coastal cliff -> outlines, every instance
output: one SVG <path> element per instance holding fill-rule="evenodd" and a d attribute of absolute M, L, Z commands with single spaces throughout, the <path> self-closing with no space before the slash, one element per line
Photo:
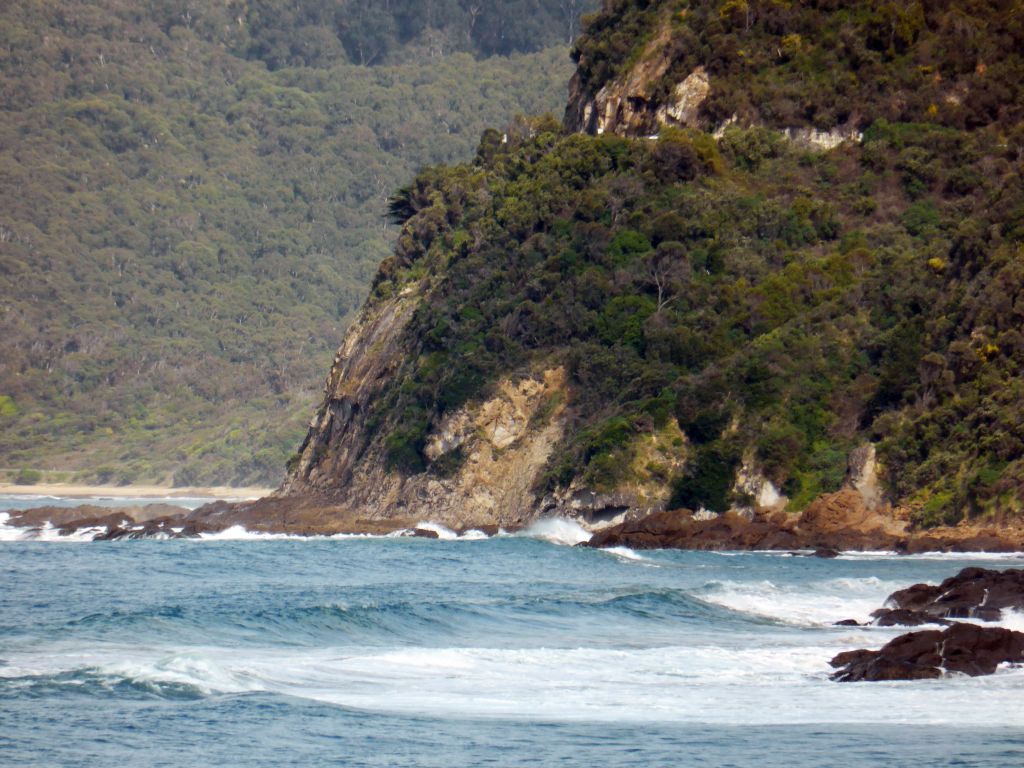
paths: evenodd
<path fill-rule="evenodd" d="M 1024 504 L 1024 413 L 1020 409 L 1024 348 L 1024 254 L 1021 101 L 1018 52 L 996 63 L 993 46 L 1024 38 L 1021 21 L 1001 3 L 979 4 L 970 19 L 985 30 L 968 53 L 946 56 L 961 30 L 944 5 L 917 9 L 890 39 L 880 35 L 889 13 L 865 2 L 846 9 L 754 3 L 738 17 L 732 4 L 612 2 L 590 19 L 574 53 L 578 63 L 564 124 L 542 117 L 484 133 L 472 164 L 427 169 L 390 199 L 391 218 L 403 227 L 395 253 L 381 265 L 370 296 L 334 360 L 323 398 L 279 492 L 256 505 L 208 510 L 208 519 L 316 531 L 395 528 L 428 519 L 454 528 L 521 527 L 539 516 L 569 515 L 594 528 L 627 531 L 641 518 L 673 510 L 665 531 L 727 518 L 790 533 L 795 547 L 806 530 L 839 540 L 844 529 L 879 533 L 875 541 L 897 546 L 916 531 L 947 526 L 929 546 L 952 546 L 1018 520 Z"/>

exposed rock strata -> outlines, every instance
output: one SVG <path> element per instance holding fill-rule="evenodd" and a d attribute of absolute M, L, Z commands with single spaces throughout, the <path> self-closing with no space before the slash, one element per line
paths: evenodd
<path fill-rule="evenodd" d="M 642 136 L 656 133 L 660 125 L 673 124 L 696 126 L 699 109 L 709 91 L 709 79 L 703 67 L 698 68 L 674 87 L 672 103 L 661 105 L 654 98 L 652 87 L 667 73 L 673 62 L 671 49 L 672 33 L 667 17 L 639 56 L 636 64 L 621 77 L 605 85 L 595 94 L 591 95 L 578 73 L 571 79 L 565 121 L 570 130 L 599 134 L 607 132 L 622 135 Z"/>

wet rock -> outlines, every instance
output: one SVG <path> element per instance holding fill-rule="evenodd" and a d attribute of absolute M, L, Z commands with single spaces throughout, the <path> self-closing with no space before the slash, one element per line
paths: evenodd
<path fill-rule="evenodd" d="M 945 619 L 935 617 L 923 612 L 904 609 L 880 609 L 872 612 L 873 622 L 876 626 L 918 626 L 926 624 L 936 624 L 946 626 L 954 623 Z"/>
<path fill-rule="evenodd" d="M 887 608 L 875 612 L 876 617 L 889 616 L 901 610 L 911 617 L 926 617 L 932 621 L 936 619 L 978 619 L 986 621 L 999 621 L 1004 610 L 1024 610 L 1024 569 L 1010 569 L 1001 571 L 970 567 L 936 585 L 918 584 L 891 594 L 886 602 Z"/>
<path fill-rule="evenodd" d="M 938 678 L 950 673 L 958 673 L 974 676 L 993 674 L 1001 663 L 1024 664 L 1024 633 L 998 627 L 987 627 L 959 623 L 942 630 L 930 630 L 908 633 L 894 639 L 877 651 L 859 649 L 838 654 L 829 663 L 837 670 L 830 678 L 842 682 L 911 680 Z"/>
<path fill-rule="evenodd" d="M 413 532 L 413 537 L 432 539 L 438 539 L 439 535 L 438 532 L 433 530 L 420 528 L 416 528 Z"/>
<path fill-rule="evenodd" d="M 833 626 L 862 626 L 861 623 L 853 619 L 845 619 L 833 623 Z"/>

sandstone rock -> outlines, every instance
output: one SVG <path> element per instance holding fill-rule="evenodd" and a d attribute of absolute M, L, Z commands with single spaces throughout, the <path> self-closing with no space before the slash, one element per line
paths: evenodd
<path fill-rule="evenodd" d="M 1024 664 L 1024 633 L 998 627 L 981 627 L 976 625 L 959 623 L 942 630 L 930 630 L 904 634 L 889 642 L 878 651 L 858 650 L 840 653 L 829 662 L 837 671 L 830 677 L 839 682 L 909 680 L 937 678 L 950 673 L 960 673 L 972 676 L 992 674 L 1003 663 Z"/>

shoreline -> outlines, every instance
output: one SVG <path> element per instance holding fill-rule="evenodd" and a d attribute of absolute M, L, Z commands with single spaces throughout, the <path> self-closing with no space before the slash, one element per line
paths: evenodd
<path fill-rule="evenodd" d="M 101 497 L 120 498 L 202 498 L 254 500 L 269 495 L 274 489 L 268 488 L 216 486 L 202 487 L 171 487 L 152 485 L 134 485 L 124 486 L 48 483 L 42 483 L 27 485 L 0 483 L 0 494 L 5 495 L 34 496 L 49 496 L 67 498 L 84 499 Z"/>

